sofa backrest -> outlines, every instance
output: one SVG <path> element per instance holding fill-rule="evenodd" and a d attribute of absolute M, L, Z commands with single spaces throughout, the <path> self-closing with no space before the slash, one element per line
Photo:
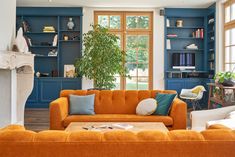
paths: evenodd
<path fill-rule="evenodd" d="M 149 98 L 155 98 L 157 93 L 176 93 L 176 91 L 170 90 L 104 90 L 100 91 L 96 90 L 62 90 L 60 94 L 60 97 L 69 97 L 69 95 L 86 95 L 95 94 L 95 113 L 100 114 L 135 114 L 136 112 L 136 108 L 139 102 L 144 99 Z"/>
<path fill-rule="evenodd" d="M 0 131 L 0 156 L 7 157 L 13 157 L 18 156 L 23 157 L 27 157 L 31 156 L 36 157 L 52 157 L 50 156 L 67 157 L 77 156 L 84 157 L 124 157 L 128 156 L 143 157 L 183 157 L 181 156 L 194 157 L 202 156 L 209 157 L 235 157 L 235 131 L 229 130 L 218 130 L 207 130 L 200 133 L 195 131 L 181 130 L 176 130 L 167 132 L 155 131 L 144 131 L 137 133 L 126 131 L 114 131 L 106 132 L 80 131 L 76 132 L 56 131 L 44 131 L 37 133 L 28 130 L 24 131 L 22 130 L 16 131 Z"/>

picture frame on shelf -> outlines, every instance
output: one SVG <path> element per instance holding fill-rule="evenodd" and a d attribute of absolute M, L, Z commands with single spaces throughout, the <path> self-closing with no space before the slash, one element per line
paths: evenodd
<path fill-rule="evenodd" d="M 71 64 L 67 65 L 64 65 L 64 77 L 67 78 L 74 78 L 75 76 L 75 66 Z"/>

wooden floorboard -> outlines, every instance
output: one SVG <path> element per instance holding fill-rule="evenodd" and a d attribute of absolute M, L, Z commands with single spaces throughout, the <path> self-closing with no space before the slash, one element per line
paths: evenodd
<path fill-rule="evenodd" d="M 39 132 L 37 131 L 48 130 L 49 128 L 49 109 L 26 109 L 25 112 L 25 125 L 26 129 L 35 131 Z"/>

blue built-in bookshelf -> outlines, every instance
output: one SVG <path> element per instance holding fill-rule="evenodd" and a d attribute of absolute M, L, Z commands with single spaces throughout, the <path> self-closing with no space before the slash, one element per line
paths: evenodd
<path fill-rule="evenodd" d="M 76 58 L 81 57 L 82 41 L 82 17 L 83 15 L 82 8 L 78 7 L 54 7 L 56 8 L 48 7 L 17 7 L 16 24 L 16 29 L 22 26 L 22 22 L 26 22 L 28 26 L 29 30 L 24 32 L 24 36 L 32 41 L 29 48 L 32 53 L 35 54 L 35 68 L 34 66 L 35 73 L 39 72 L 48 74 L 50 76 L 44 77 L 35 77 L 34 82 L 34 88 L 26 103 L 26 107 L 48 107 L 49 103 L 59 97 L 59 94 L 62 89 L 81 89 L 81 78 L 64 78 L 64 65 L 70 65 L 75 63 Z M 67 25 L 69 18 L 72 18 L 75 26 L 72 30 L 68 30 Z M 53 27 L 56 31 L 48 32 L 43 31 L 45 26 L 49 26 Z M 53 56 L 49 56 L 48 53 L 52 50 L 57 51 L 57 55 Z M 56 34 L 58 37 L 57 44 L 53 46 L 53 40 Z M 64 40 L 64 36 L 68 36 L 70 38 L 68 40 Z M 52 70 L 54 72 L 52 75 Z"/>
<path fill-rule="evenodd" d="M 208 65 L 209 77 L 212 78 L 215 74 L 215 65 L 216 55 L 215 51 L 216 47 L 215 48 L 216 42 L 216 37 L 215 39 L 216 32 L 215 34 L 216 26 L 215 9 L 215 5 L 213 5 L 208 8 L 207 23 L 207 46 L 207 53 Z"/>
<path fill-rule="evenodd" d="M 215 5 L 213 5 L 208 8 L 199 9 L 169 8 L 165 8 L 165 53 L 164 51 L 165 61 L 164 65 L 165 73 L 165 88 L 175 90 L 179 93 L 181 92 L 182 88 L 192 88 L 197 85 L 204 85 L 207 89 L 207 83 L 210 82 L 214 74 L 215 66 L 215 20 L 209 24 L 209 20 L 215 17 Z M 187 46 L 195 43 L 196 47 L 189 49 Z M 204 97 L 204 102 L 206 107 L 207 92 Z M 179 66 L 186 66 L 186 70 L 182 67 L 179 70 Z M 190 67 L 193 68 L 195 69 L 190 69 Z"/>

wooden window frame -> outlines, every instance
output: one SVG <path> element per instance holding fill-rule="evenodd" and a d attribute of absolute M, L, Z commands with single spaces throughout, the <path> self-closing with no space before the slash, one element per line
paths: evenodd
<path fill-rule="evenodd" d="M 225 12 L 227 7 L 231 7 L 234 3 L 235 5 L 235 0 L 229 0 L 225 2 L 224 5 L 224 38 L 223 36 L 224 40 L 224 46 L 223 61 L 223 67 L 224 71 L 226 69 L 226 65 L 229 64 L 234 64 L 235 62 L 230 62 L 232 61 L 227 62 L 225 61 L 226 57 L 225 54 L 226 56 L 226 48 L 230 47 L 228 48 L 230 48 L 234 46 L 235 46 L 234 44 L 232 44 L 226 45 L 226 31 L 229 30 L 234 29 L 235 27 L 235 19 L 228 21 L 230 22 L 225 22 L 226 17 L 226 13 Z M 230 11 L 230 17 L 231 15 L 231 9 Z"/>
<path fill-rule="evenodd" d="M 97 24 L 98 24 L 98 16 L 101 15 L 119 15 L 121 18 L 121 28 L 119 29 L 109 29 L 109 31 L 116 34 L 120 34 L 122 37 L 121 41 L 121 45 L 123 50 L 126 51 L 126 47 L 125 45 L 126 41 L 126 37 L 127 33 L 130 33 L 134 35 L 138 35 L 144 33 L 148 33 L 149 37 L 149 59 L 148 84 L 148 89 L 151 90 L 153 89 L 153 12 L 151 11 L 108 11 L 94 11 L 94 23 Z M 149 16 L 149 28 L 147 29 L 126 29 L 126 16 L 129 15 L 145 15 Z M 125 77 L 121 77 L 120 80 L 120 88 L 121 90 L 126 89 L 126 79 Z"/>

